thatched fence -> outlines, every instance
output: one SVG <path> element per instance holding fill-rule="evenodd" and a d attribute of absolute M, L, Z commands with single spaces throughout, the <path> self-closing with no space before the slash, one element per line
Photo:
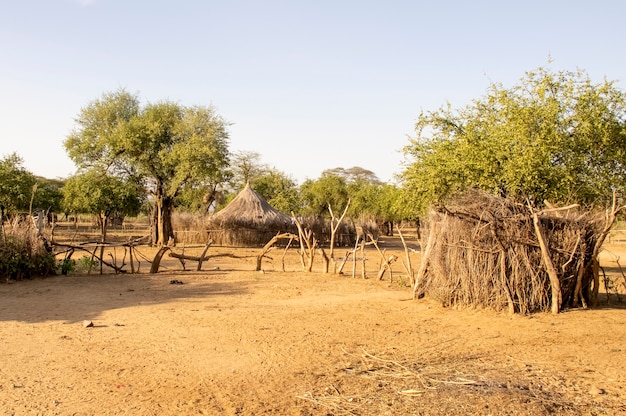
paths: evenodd
<path fill-rule="evenodd" d="M 445 305 L 477 306 L 522 313 L 550 310 L 557 313 L 562 307 L 586 306 L 596 301 L 599 284 L 597 255 L 620 209 L 615 207 L 606 213 L 582 212 L 573 206 L 562 209 L 555 208 L 538 211 L 526 205 L 477 191 L 471 191 L 454 199 L 445 205 L 431 212 L 422 240 L 423 259 L 415 280 L 414 291 L 415 298 L 425 295 L 438 299 Z"/>

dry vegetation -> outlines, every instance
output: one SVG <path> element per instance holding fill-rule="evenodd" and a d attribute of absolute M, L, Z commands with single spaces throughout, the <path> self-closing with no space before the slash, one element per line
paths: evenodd
<path fill-rule="evenodd" d="M 512 315 L 479 308 L 445 308 L 431 297 L 413 301 L 408 277 L 398 261 L 392 265 L 393 273 L 377 279 L 382 257 L 373 246 L 366 249 L 366 279 L 360 278 L 360 259 L 353 279 L 349 265 L 342 275 L 324 274 L 318 258 L 312 273 L 304 273 L 296 250 L 273 249 L 262 262 L 263 273 L 254 271 L 259 248 L 209 247 L 210 258 L 198 273 L 193 264 L 165 255 L 158 274 L 146 274 L 156 249 L 140 246 L 140 274 L 81 273 L 0 285 L 0 336 L 6 361 L 0 368 L 0 408 L 4 414 L 101 415 L 169 415 L 192 414 L 219 415 L 489 415 L 626 415 L 624 344 L 626 337 L 626 281 L 621 272 L 620 259 L 626 252 L 622 244 L 606 245 L 601 266 L 610 278 L 611 297 L 602 294 L 597 309 L 571 309 L 559 314 Z M 73 230 L 71 224 L 62 224 L 55 230 L 55 241 L 86 241 L 98 232 L 85 223 Z M 384 254 L 405 257 L 399 237 L 382 237 L 379 245 Z M 121 242 L 145 235 L 139 224 L 112 232 L 113 241 Z M 173 252 L 200 255 L 203 245 L 178 245 Z M 120 246 L 106 249 L 119 262 L 123 255 Z M 419 248 L 414 234 L 404 231 L 410 247 Z M 419 263 L 419 251 L 410 254 L 415 265 Z"/>
<path fill-rule="evenodd" d="M 618 208 L 608 213 L 579 210 L 574 206 L 564 209 L 553 208 L 538 212 L 524 204 L 478 191 L 471 191 L 450 201 L 444 206 L 432 211 L 428 223 L 430 231 L 424 233 L 424 264 L 417 277 L 416 295 L 426 294 L 448 305 L 478 306 L 524 313 L 551 310 L 557 313 L 561 307 L 585 306 L 596 299 L 599 287 L 597 255 L 611 226 Z"/>

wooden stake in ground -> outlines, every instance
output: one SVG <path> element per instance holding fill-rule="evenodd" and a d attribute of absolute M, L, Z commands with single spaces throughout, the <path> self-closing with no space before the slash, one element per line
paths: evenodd
<path fill-rule="evenodd" d="M 342 215 L 337 219 L 334 215 L 332 208 L 330 204 L 328 205 L 328 209 L 331 216 L 331 231 L 329 253 L 328 258 L 322 250 L 323 257 L 325 260 L 324 273 L 328 273 L 329 269 L 328 264 L 328 259 L 329 257 L 333 264 L 333 272 L 337 271 L 336 270 L 336 262 L 334 256 L 334 250 L 336 235 L 338 229 L 345 216 L 350 205 L 350 199 L 348 199 L 346 206 L 343 211 Z"/>
<path fill-rule="evenodd" d="M 299 235 L 298 240 L 300 244 L 300 250 L 299 252 L 304 271 L 311 272 L 312 268 L 313 261 L 315 256 L 315 249 L 317 245 L 317 241 L 313 234 L 312 230 L 308 229 L 304 229 L 293 212 L 292 213 L 292 217 L 297 227 Z"/>
<path fill-rule="evenodd" d="M 429 263 L 432 252 L 435 242 L 436 228 L 435 224 L 431 222 L 430 227 L 427 243 L 423 253 L 420 265 L 415 281 L 413 288 L 413 294 L 414 300 L 423 295 L 423 293 L 417 291 L 420 289 L 420 285 L 424 279 Z"/>
<path fill-rule="evenodd" d="M 415 284 L 414 276 L 414 272 L 412 268 L 411 260 L 409 250 L 403 235 L 402 232 L 402 226 L 397 229 L 400 237 L 403 245 L 405 254 L 406 264 L 401 261 L 409 277 L 411 287 Z"/>

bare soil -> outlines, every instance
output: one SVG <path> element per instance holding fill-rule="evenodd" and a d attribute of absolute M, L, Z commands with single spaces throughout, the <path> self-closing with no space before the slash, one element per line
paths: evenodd
<path fill-rule="evenodd" d="M 233 254 L 239 257 L 213 257 L 199 273 L 192 262 L 186 263 L 184 272 L 178 260 L 166 257 L 159 274 L 146 274 L 150 266 L 143 261 L 140 274 L 71 275 L 0 284 L 0 413 L 4 415 L 555 415 L 626 415 L 626 297 L 618 261 L 626 246 L 608 246 L 601 262 L 621 295 L 603 296 L 597 308 L 568 310 L 558 314 L 509 315 L 488 310 L 447 309 L 429 299 L 414 301 L 399 261 L 393 264 L 393 280 L 388 273 L 378 281 L 379 255 L 373 248 L 367 251 L 367 280 L 360 277 L 359 262 L 353 279 L 349 262 L 342 275 L 302 272 L 294 253 L 288 255 L 282 272 L 282 253 L 275 249 L 263 263 L 264 272 L 254 272 L 256 249 L 211 248 L 208 254 Z M 388 254 L 399 247 L 387 238 Z M 145 248 L 142 253 L 149 259 L 154 253 Z"/>

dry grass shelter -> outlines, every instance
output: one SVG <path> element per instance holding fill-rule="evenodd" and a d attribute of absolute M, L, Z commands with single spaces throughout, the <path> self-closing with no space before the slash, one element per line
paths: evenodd
<path fill-rule="evenodd" d="M 208 224 L 210 239 L 217 245 L 244 247 L 249 246 L 260 246 L 265 244 L 275 235 L 280 232 L 295 232 L 296 228 L 291 217 L 279 211 L 270 205 L 262 196 L 252 189 L 248 183 L 244 188 L 227 206 L 210 217 Z"/>
<path fill-rule="evenodd" d="M 546 209 L 538 212 L 526 205 L 478 191 L 470 191 L 451 200 L 431 213 L 427 226 L 430 232 L 422 234 L 423 259 L 416 279 L 415 296 L 428 295 L 447 305 L 478 306 L 523 313 L 551 310 L 556 313 L 561 307 L 574 307 L 594 302 L 597 297 L 599 284 L 597 255 L 615 217 L 615 207 L 610 214 L 569 209 Z"/>

